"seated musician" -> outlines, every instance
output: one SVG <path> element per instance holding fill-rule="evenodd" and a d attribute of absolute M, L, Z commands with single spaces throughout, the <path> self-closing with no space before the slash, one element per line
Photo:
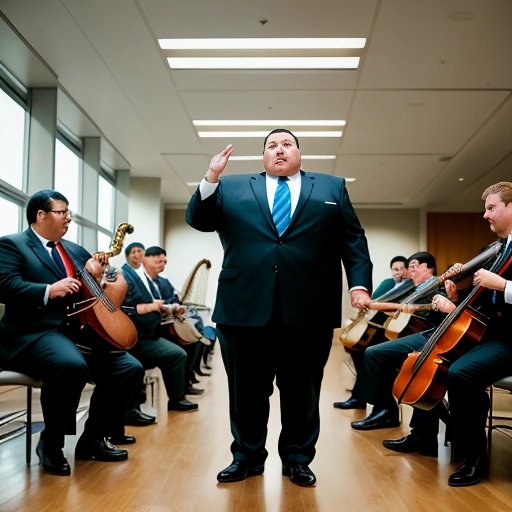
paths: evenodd
<path fill-rule="evenodd" d="M 408 276 L 407 267 L 408 261 L 405 256 L 394 256 L 390 262 L 390 266 L 392 277 L 383 280 L 372 294 L 371 299 L 377 299 L 386 293 L 396 288 L 406 280 Z"/>
<path fill-rule="evenodd" d="M 412 288 L 404 283 L 404 291 L 400 294 L 400 286 L 394 295 L 384 294 L 380 299 L 390 302 L 400 302 L 413 293 L 419 293 L 422 288 L 428 286 L 435 274 L 436 264 L 434 256 L 427 252 L 421 252 L 413 253 L 407 260 L 407 272 L 414 286 Z M 375 404 L 371 415 L 357 423 L 356 428 L 365 430 L 399 425 L 398 410 L 390 392 L 383 401 Z M 351 397 L 343 402 L 335 402 L 334 407 L 345 409 L 366 409 L 366 401 L 357 394 L 361 384 L 361 378 L 360 373 L 367 347 L 363 347 L 354 353 L 358 362 L 356 366 L 357 374 Z M 437 325 L 442 316 L 432 311 L 418 311 L 410 321 L 410 325 L 403 329 L 403 333 L 397 335 L 403 335 Z M 384 327 L 376 329 L 369 345 L 376 345 L 387 341 Z M 428 301 L 441 289 L 436 286 L 427 290 L 422 298 L 422 302 Z M 380 313 L 374 319 L 378 325 L 378 318 L 383 323 L 387 317 L 385 313 Z"/>
<path fill-rule="evenodd" d="M 474 286 L 482 291 L 470 305 L 488 318 L 486 329 L 481 340 L 450 365 L 446 377 L 454 451 L 453 459 L 462 463 L 448 479 L 449 486 L 470 486 L 478 483 L 488 470 L 488 459 L 486 437 L 486 423 L 489 407 L 489 399 L 486 389 L 496 381 L 509 375 L 512 364 L 512 345 L 510 341 L 510 322 L 512 311 L 512 182 L 501 182 L 487 188 L 482 195 L 485 205 L 484 217 L 490 224 L 490 229 L 502 238 L 503 250 L 494 260 L 490 270 L 480 268 L 474 275 Z M 437 334 L 437 330 L 418 334 L 370 348 L 366 353 L 362 372 L 366 386 L 360 392 L 368 401 L 377 400 L 381 389 L 391 386 L 401 364 L 407 357 L 408 353 L 421 350 L 429 338 Z M 415 408 L 413 429 L 409 435 L 402 439 L 384 441 L 384 447 L 401 452 L 417 452 L 436 456 L 439 405 L 430 410 L 426 412 Z M 435 296 L 433 302 L 438 310 L 448 313 L 455 309 L 455 305 L 446 298 Z"/>
<path fill-rule="evenodd" d="M 0 301 L 5 304 L 5 313 L 0 323 L 0 355 L 3 368 L 21 372 L 43 382 L 41 393 L 41 403 L 45 426 L 36 449 L 42 468 L 49 473 L 59 475 L 70 475 L 71 467 L 63 452 L 65 436 L 76 434 L 76 414 L 82 390 L 89 380 L 96 384 L 90 402 L 89 415 L 75 449 L 75 458 L 84 460 L 117 461 L 127 460 L 128 452 L 113 446 L 105 440 L 110 431 L 123 423 L 124 408 L 135 392 L 143 373 L 141 364 L 132 356 L 101 339 L 92 329 L 79 332 L 67 315 L 69 308 L 81 298 L 80 291 L 85 284 L 75 277 L 74 263 L 82 269 L 92 256 L 79 245 L 62 239 L 68 230 L 71 219 L 67 198 L 55 190 L 43 190 L 34 194 L 27 203 L 26 216 L 30 226 L 26 231 L 0 238 Z"/>
<path fill-rule="evenodd" d="M 147 426 L 155 423 L 157 417 L 144 413 L 139 406 L 146 401 L 146 387 L 143 379 L 140 386 L 140 391 L 133 403 L 126 412 L 124 421 L 125 425 L 138 426 Z M 125 254 L 126 262 L 122 267 L 123 274 L 131 273 L 135 278 L 138 274 L 144 279 L 144 273 L 142 263 L 145 249 L 144 245 L 139 242 L 132 242 L 125 247 Z M 132 437 L 123 434 L 110 439 L 115 444 L 130 444 Z"/>
<path fill-rule="evenodd" d="M 137 328 L 138 336 L 138 342 L 130 351 L 142 364 L 145 369 L 157 367 L 161 370 L 164 384 L 168 395 L 168 411 L 190 411 L 198 409 L 198 405 L 185 399 L 185 368 L 187 355 L 185 350 L 162 336 L 162 318 L 185 308 L 173 301 L 174 294 L 169 292 L 169 288 L 165 285 L 166 279 L 158 275 L 164 270 L 167 260 L 165 250 L 159 247 L 150 247 L 145 252 L 143 260 L 144 277 L 122 270 L 128 285 L 128 293 L 123 306 L 128 311 Z"/>
<path fill-rule="evenodd" d="M 392 277 L 383 280 L 371 296 L 372 299 L 381 299 L 389 301 L 397 301 L 412 289 L 409 287 L 403 287 L 403 293 L 395 293 L 395 290 L 408 280 L 407 263 L 407 258 L 403 256 L 396 256 L 391 259 L 390 266 Z M 368 344 L 363 338 L 355 347 L 349 347 L 345 346 L 345 350 L 349 353 L 353 363 L 356 374 L 359 372 L 363 361 L 365 347 L 386 341 L 383 330 L 379 329 L 372 337 Z M 347 400 L 333 403 L 334 408 L 347 409 L 365 409 L 367 404 L 363 401 L 358 399 L 352 394 Z M 384 319 L 385 315 L 381 313 L 376 318 L 372 318 L 373 323 L 377 322 L 379 318 Z"/>

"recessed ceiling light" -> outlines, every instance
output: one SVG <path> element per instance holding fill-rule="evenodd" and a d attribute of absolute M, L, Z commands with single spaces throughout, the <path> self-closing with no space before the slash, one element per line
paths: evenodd
<path fill-rule="evenodd" d="M 200 39 L 158 39 L 160 47 L 165 50 L 193 50 L 202 49 L 206 50 L 229 49 L 239 50 L 250 49 L 359 49 L 364 48 L 366 42 L 366 38 L 204 38 Z"/>
<path fill-rule="evenodd" d="M 202 138 L 235 138 L 246 137 L 263 138 L 268 135 L 268 131 L 198 131 L 198 136 Z M 298 137 L 342 137 L 342 131 L 306 131 L 302 132 L 296 131 L 293 133 Z"/>
<path fill-rule="evenodd" d="M 193 124 L 196 126 L 345 126 L 346 122 L 345 120 L 272 120 L 267 119 L 263 120 L 193 120 Z"/>
<path fill-rule="evenodd" d="M 359 64 L 360 57 L 168 57 L 167 60 L 171 69 L 356 69 Z"/>

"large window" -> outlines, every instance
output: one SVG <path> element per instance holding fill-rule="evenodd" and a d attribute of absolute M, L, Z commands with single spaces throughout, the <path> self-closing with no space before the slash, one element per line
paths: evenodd
<path fill-rule="evenodd" d="M 79 207 L 79 192 L 80 160 L 79 156 L 65 145 L 64 143 L 57 139 L 55 150 L 55 167 L 54 188 L 63 194 L 68 199 L 71 210 L 77 212 Z"/>
<path fill-rule="evenodd" d="M 23 186 L 24 152 L 24 145 L 26 113 L 25 109 L 17 103 L 0 88 L 0 178 L 16 188 L 22 190 Z"/>
<path fill-rule="evenodd" d="M 114 213 L 114 196 L 115 190 L 113 185 L 103 176 L 99 174 L 98 179 L 98 204 L 97 221 L 99 226 L 106 229 L 111 232 L 113 231 Z M 111 237 L 100 231 L 98 231 L 97 238 L 98 246 L 98 250 L 105 251 L 110 247 Z"/>
<path fill-rule="evenodd" d="M 114 186 L 102 176 L 98 175 L 98 206 L 97 221 L 100 226 L 110 231 L 113 231 L 114 208 Z"/>
<path fill-rule="evenodd" d="M 20 220 L 21 208 L 16 204 L 0 197 L 0 211 L 2 212 L 0 216 L 0 236 L 16 233 L 20 230 L 19 221 Z"/>
<path fill-rule="evenodd" d="M 69 200 L 69 209 L 74 212 L 78 212 L 79 206 L 80 157 L 66 145 L 57 138 L 55 149 L 55 165 L 54 188 L 63 194 Z M 71 222 L 65 238 L 78 243 L 78 227 L 75 222 Z"/>

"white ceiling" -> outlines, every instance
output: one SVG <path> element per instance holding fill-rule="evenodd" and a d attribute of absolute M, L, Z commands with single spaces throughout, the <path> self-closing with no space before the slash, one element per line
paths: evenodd
<path fill-rule="evenodd" d="M 192 119 L 345 119 L 347 123 L 342 139 L 301 139 L 303 154 L 336 154 L 336 161 L 303 161 L 303 169 L 357 178 L 348 185 L 353 204 L 360 207 L 425 208 L 432 210 L 480 210 L 480 194 L 485 187 L 500 180 L 512 180 L 512 1 L 506 0 L 295 0 L 0 0 L 0 10 L 46 64 L 37 72 L 33 57 L 22 56 L 12 38 L 0 38 L 0 57 L 28 86 L 60 85 L 66 100 L 59 104 L 59 119 L 80 136 L 104 134 L 109 146 L 117 149 L 131 168 L 133 176 L 161 177 L 163 201 L 170 206 L 186 205 L 193 189 L 185 184 L 201 180 L 211 156 L 233 142 L 236 154 L 261 154 L 262 139 L 198 139 Z M 195 37 L 367 37 L 367 44 L 358 71 L 224 71 L 170 70 L 156 39 Z M 261 162 L 230 162 L 227 173 L 259 172 Z M 78 108 L 69 108 L 71 97 Z M 91 120 L 83 122 L 83 111 Z"/>

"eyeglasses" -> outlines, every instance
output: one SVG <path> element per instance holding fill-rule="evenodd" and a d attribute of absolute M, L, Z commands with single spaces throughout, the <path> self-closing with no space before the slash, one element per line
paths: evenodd
<path fill-rule="evenodd" d="M 60 216 L 72 216 L 72 212 L 68 209 L 64 209 L 66 210 L 50 210 L 50 212 L 57 214 Z"/>

